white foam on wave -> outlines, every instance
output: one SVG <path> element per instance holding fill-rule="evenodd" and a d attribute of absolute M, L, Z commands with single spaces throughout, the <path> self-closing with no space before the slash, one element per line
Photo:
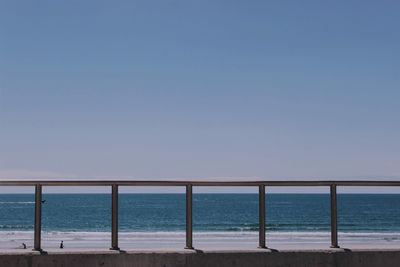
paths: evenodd
<path fill-rule="evenodd" d="M 18 202 L 13 201 L 11 202 L 2 201 L 1 203 L 0 201 L 0 204 L 35 204 L 35 202 L 28 201 Z"/>
<path fill-rule="evenodd" d="M 134 238 L 150 238 L 154 237 L 156 238 L 160 237 L 167 238 L 184 238 L 186 234 L 184 231 L 158 231 L 153 232 L 119 232 L 119 237 Z M 70 231 L 43 231 L 41 235 L 45 238 L 49 238 L 62 236 L 69 237 L 92 238 L 107 238 L 111 235 L 110 232 L 92 232 Z M 290 238 L 307 238 L 311 239 L 320 238 L 330 238 L 330 232 L 267 232 L 267 237 L 279 239 L 283 237 Z M 346 238 L 367 238 L 371 239 L 394 238 L 400 238 L 400 232 L 339 232 L 339 237 Z M 250 237 L 248 238 L 258 237 L 258 232 L 221 232 L 223 231 L 217 232 L 210 231 L 208 232 L 194 232 L 194 236 L 200 238 L 209 238 L 213 239 L 239 237 Z M 0 239 L 11 236 L 19 236 L 23 237 L 33 235 L 33 231 L 0 231 Z"/>

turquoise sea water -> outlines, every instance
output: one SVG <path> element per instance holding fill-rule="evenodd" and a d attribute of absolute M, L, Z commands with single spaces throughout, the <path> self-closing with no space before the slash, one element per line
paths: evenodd
<path fill-rule="evenodd" d="M 43 214 L 43 231 L 107 232 L 111 229 L 111 198 L 109 194 L 44 194 Z M 120 194 L 119 207 L 119 228 L 121 232 L 153 232 L 183 231 L 185 227 L 185 194 Z M 258 194 L 193 194 L 193 211 L 194 230 L 200 232 L 225 232 L 258 231 Z M 267 230 L 275 232 L 314 232 L 329 231 L 330 223 L 329 214 L 330 210 L 328 194 L 267 194 L 266 202 Z M 339 231 L 346 232 L 400 232 L 400 195 L 390 194 L 339 194 L 338 199 L 338 213 Z M 0 231 L 33 231 L 34 205 L 34 194 L 2 194 L 0 198 Z"/>

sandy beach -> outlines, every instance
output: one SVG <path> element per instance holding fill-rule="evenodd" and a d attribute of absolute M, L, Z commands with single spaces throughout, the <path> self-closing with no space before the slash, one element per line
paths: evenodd
<path fill-rule="evenodd" d="M 132 250 L 179 250 L 183 249 L 185 242 L 185 232 L 123 232 L 119 234 L 119 245 L 121 249 Z M 104 232 L 42 232 L 42 247 L 46 250 L 59 250 L 59 243 L 64 240 L 65 250 L 108 249 L 110 245 L 111 234 Z M 241 232 L 237 233 L 227 232 L 201 232 L 194 234 L 194 245 L 196 249 L 205 250 L 223 250 L 227 249 L 244 250 L 251 250 L 257 248 L 258 240 L 258 232 Z M 330 244 L 330 232 L 275 232 L 267 234 L 267 244 L 269 248 L 281 250 L 286 249 L 306 250 L 313 249 L 328 249 Z M 339 233 L 339 243 L 342 248 L 357 249 L 396 249 L 400 248 L 400 233 Z M 33 232 L 29 231 L 15 231 L 13 232 L 0 232 L 0 249 L 4 251 L 15 250 L 23 250 L 21 244 L 25 243 L 30 250 L 33 244 Z"/>

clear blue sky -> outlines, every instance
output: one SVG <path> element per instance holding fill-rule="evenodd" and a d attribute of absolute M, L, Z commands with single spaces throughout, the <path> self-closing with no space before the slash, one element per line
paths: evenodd
<path fill-rule="evenodd" d="M 240 178 L 291 179 L 400 178 L 400 30 L 400 1 L 110 1 L 0 1 L 0 174 L 1 178 L 64 177 L 131 177 L 151 179 L 173 178 Z"/>

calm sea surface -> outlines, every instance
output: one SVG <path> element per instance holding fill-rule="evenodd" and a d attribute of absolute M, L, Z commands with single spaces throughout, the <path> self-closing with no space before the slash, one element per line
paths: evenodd
<path fill-rule="evenodd" d="M 43 215 L 43 231 L 72 231 L 105 232 L 110 230 L 110 209 L 111 199 L 109 194 L 44 194 Z M 121 232 L 183 231 L 185 227 L 185 194 L 120 194 L 119 211 L 119 227 Z M 200 232 L 221 231 L 225 232 L 258 231 L 258 194 L 194 194 L 193 198 L 194 218 L 194 230 Z M 267 199 L 267 230 L 277 232 L 314 232 L 329 231 L 329 194 L 268 194 Z M 400 232 L 400 195 L 378 194 L 338 194 L 339 232 Z M 0 231 L 33 231 L 34 194 L 2 194 L 0 198 Z"/>

